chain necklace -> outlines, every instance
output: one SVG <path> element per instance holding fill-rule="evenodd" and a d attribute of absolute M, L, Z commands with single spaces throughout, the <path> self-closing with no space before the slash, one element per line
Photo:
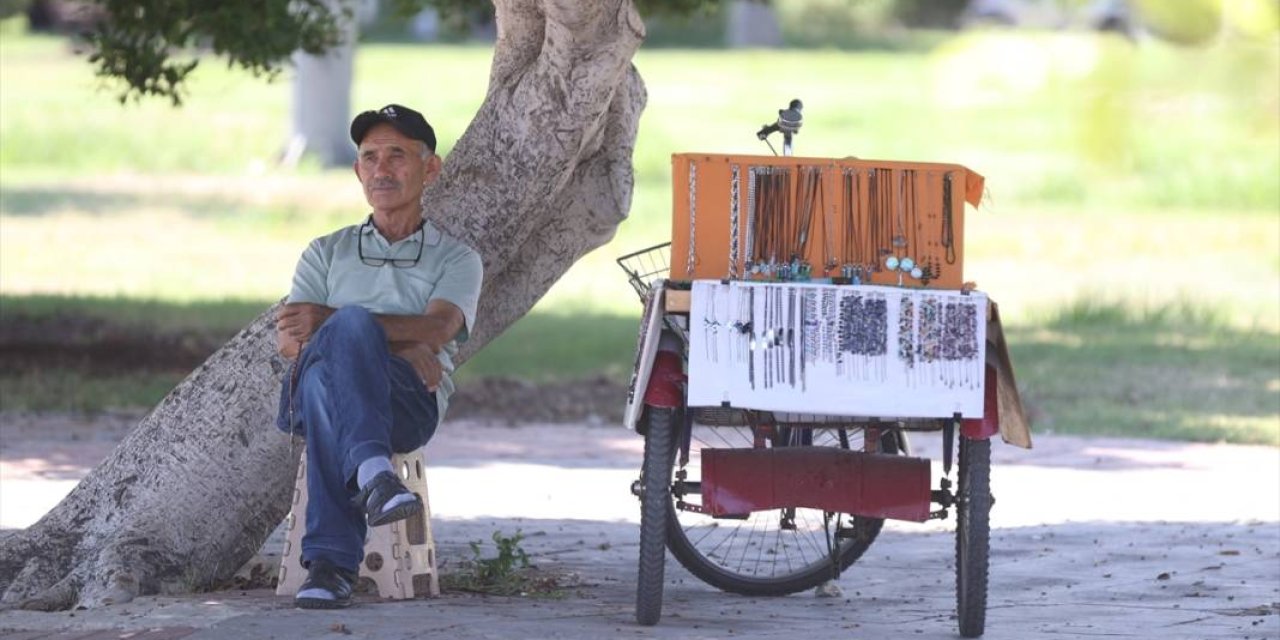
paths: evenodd
<path fill-rule="evenodd" d="M 689 170 L 689 239 L 687 261 L 687 274 L 689 278 L 693 278 L 696 261 L 696 200 L 697 164 L 690 161 Z"/>
<path fill-rule="evenodd" d="M 881 236 L 879 242 L 879 252 L 881 257 L 892 255 L 893 237 L 893 203 L 892 182 L 893 174 L 891 169 L 882 169 L 878 172 L 879 184 L 879 213 L 880 219 L 878 223 L 881 229 Z M 884 264 L 877 258 L 876 263 L 876 269 L 879 270 Z"/>
<path fill-rule="evenodd" d="M 751 171 L 753 185 L 752 189 L 753 201 L 751 215 L 752 255 L 753 253 L 752 273 L 760 273 L 767 269 L 767 237 L 770 218 L 767 211 L 772 185 L 772 181 L 767 167 L 760 167 Z"/>
<path fill-rule="evenodd" d="M 897 233 L 893 236 L 892 241 L 895 256 L 902 252 L 907 246 L 905 209 L 907 197 L 906 188 L 906 177 L 907 171 L 901 169 L 896 171 L 897 179 L 897 198 L 895 216 L 895 229 Z"/>
<path fill-rule="evenodd" d="M 865 234 L 860 233 L 857 200 L 859 176 L 856 168 L 843 171 L 842 207 L 842 213 L 845 223 L 841 254 L 843 265 L 841 276 L 850 279 L 854 277 L 854 264 L 859 263 L 860 259 L 858 248 Z"/>
<path fill-rule="evenodd" d="M 910 170 L 909 174 L 910 194 L 910 202 L 908 212 L 909 216 L 911 247 L 911 257 L 915 259 L 911 264 L 905 266 L 905 270 L 915 279 L 922 279 L 924 275 L 923 263 L 924 259 L 920 247 L 920 239 L 923 234 L 920 219 L 920 208 L 918 195 L 919 189 L 916 170 Z"/>
<path fill-rule="evenodd" d="M 828 204 L 824 202 L 823 209 L 823 222 L 822 231 L 824 239 L 823 258 L 823 276 L 830 276 L 839 263 L 836 256 L 834 247 L 835 241 L 833 235 L 835 231 L 833 216 L 834 216 L 834 203 Z"/>
<path fill-rule="evenodd" d="M 893 226 L 895 232 L 891 239 L 892 247 L 892 254 L 885 259 L 885 267 L 891 272 L 898 271 L 901 261 L 905 259 L 901 254 L 907 244 L 905 215 L 904 211 L 906 204 L 905 179 L 906 170 L 899 170 L 895 172 L 897 177 L 897 194 Z M 899 273 L 898 284 L 902 285 L 902 279 Z"/>
<path fill-rule="evenodd" d="M 729 277 L 735 280 L 738 276 L 738 271 L 740 236 L 740 217 L 741 213 L 739 204 L 740 165 L 734 164 L 731 168 L 730 218 Z"/>
<path fill-rule="evenodd" d="M 954 241 L 952 186 L 952 171 L 944 174 L 943 193 L 943 220 L 941 236 L 941 244 L 945 251 L 946 264 L 954 265 L 956 260 Z"/>
<path fill-rule="evenodd" d="M 746 251 L 744 270 L 748 273 L 754 273 L 756 269 L 755 261 L 756 255 L 753 251 L 755 238 L 756 209 L 757 167 L 749 167 L 748 172 L 747 205 L 747 236 L 745 245 Z"/>
<path fill-rule="evenodd" d="M 807 254 L 815 208 L 821 205 L 821 167 L 806 167 L 801 170 L 800 178 L 797 182 L 797 191 L 796 234 L 791 261 L 797 272 L 790 274 L 794 277 L 806 278 L 811 267 L 805 262 Z"/>
<path fill-rule="evenodd" d="M 868 236 L 871 240 L 871 253 L 861 257 L 869 263 L 878 264 L 878 255 L 880 243 L 880 224 L 881 220 L 880 211 L 879 184 L 879 172 L 873 168 L 868 170 L 868 188 L 869 196 L 868 221 L 869 231 Z"/>

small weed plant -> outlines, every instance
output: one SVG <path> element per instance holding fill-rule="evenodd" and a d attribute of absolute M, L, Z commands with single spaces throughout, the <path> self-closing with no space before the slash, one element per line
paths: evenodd
<path fill-rule="evenodd" d="M 506 596 L 562 597 L 558 576 L 541 573 L 530 562 L 528 553 L 519 544 L 525 537 L 519 529 L 512 536 L 504 536 L 500 530 L 493 532 L 491 538 L 496 548 L 496 556 L 485 558 L 484 541 L 476 540 L 469 543 L 473 557 L 463 564 L 463 570 L 442 575 L 442 585 L 445 589 Z"/>
<path fill-rule="evenodd" d="M 529 568 L 530 565 L 527 552 L 519 545 L 524 536 L 519 529 L 510 537 L 503 536 L 500 531 L 496 531 L 491 535 L 497 549 L 497 556 L 492 558 L 484 558 L 481 546 L 482 542 L 478 540 L 469 542 L 472 552 L 475 577 L 483 583 L 498 583 L 511 580 L 519 570 Z"/>

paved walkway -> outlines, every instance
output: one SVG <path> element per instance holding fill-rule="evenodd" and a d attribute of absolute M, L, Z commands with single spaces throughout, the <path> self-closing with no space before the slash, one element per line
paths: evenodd
<path fill-rule="evenodd" d="M 633 622 L 638 506 L 627 490 L 639 467 L 642 440 L 626 431 L 604 427 L 529 425 L 512 428 L 451 422 L 432 445 L 429 473 L 435 530 L 444 562 L 470 557 L 467 542 L 520 531 L 536 565 L 575 577 L 564 599 L 501 598 L 449 593 L 436 600 L 380 602 L 366 596 L 359 606 L 340 612 L 302 612 L 268 590 L 223 592 L 185 597 L 146 597 L 112 609 L 60 613 L 0 611 L 0 637 L 56 639 L 281 638 L 341 637 L 391 639 L 446 634 L 453 638 L 782 638 L 817 636 L 859 638 L 955 638 L 952 521 L 925 524 L 891 523 L 866 555 L 840 581 L 843 597 L 746 598 L 712 590 L 669 559 L 662 623 L 649 629 Z M 993 552 L 986 638 L 1280 638 L 1280 450 L 1273 448 L 1036 436 L 1036 450 L 993 446 Z M 25 527 L 59 499 L 113 443 L 92 438 L 51 442 L 8 428 L 0 437 L 0 527 Z M 918 454 L 937 459 L 937 435 L 915 438 Z"/>

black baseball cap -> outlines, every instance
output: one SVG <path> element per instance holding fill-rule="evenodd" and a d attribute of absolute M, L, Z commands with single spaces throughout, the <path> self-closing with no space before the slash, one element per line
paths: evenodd
<path fill-rule="evenodd" d="M 389 123 L 404 135 L 424 142 L 433 154 L 436 148 L 436 138 L 433 128 L 418 111 L 396 104 L 390 104 L 377 111 L 365 111 L 356 116 L 351 125 L 350 132 L 353 142 L 358 146 L 371 128 L 378 123 Z"/>

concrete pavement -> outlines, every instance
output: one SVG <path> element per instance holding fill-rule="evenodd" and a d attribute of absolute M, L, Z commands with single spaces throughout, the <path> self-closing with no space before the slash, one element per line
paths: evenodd
<path fill-rule="evenodd" d="M 781 598 L 745 598 L 708 588 L 669 558 L 662 623 L 642 628 L 632 621 L 638 538 L 638 503 L 627 491 L 638 472 L 642 442 L 636 435 L 610 427 L 527 425 L 512 428 L 450 422 L 431 445 L 428 470 L 436 536 L 444 563 L 471 557 L 467 542 L 522 531 L 524 548 L 538 567 L 570 577 L 564 599 L 511 598 L 449 593 L 437 599 L 385 603 L 365 595 L 358 606 L 339 612 L 300 611 L 268 590 L 222 592 L 180 597 L 145 597 L 117 608 L 59 613 L 0 611 L 0 636 L 27 638 L 133 637 L 176 638 L 409 638 L 447 634 L 454 638 L 717 638 L 738 637 L 955 638 L 952 520 L 925 524 L 890 523 L 870 551 L 841 578 L 842 598 L 820 598 L 808 593 Z M 993 446 L 993 536 L 986 638 L 1280 638 L 1280 449 L 1081 438 L 1036 434 L 1036 449 L 1026 451 L 999 444 Z M 41 445 L 34 437 L 0 448 L 0 524 L 23 527 L 59 499 L 105 448 L 91 441 L 77 451 Z M 936 434 L 914 438 L 918 455 L 938 458 Z"/>

